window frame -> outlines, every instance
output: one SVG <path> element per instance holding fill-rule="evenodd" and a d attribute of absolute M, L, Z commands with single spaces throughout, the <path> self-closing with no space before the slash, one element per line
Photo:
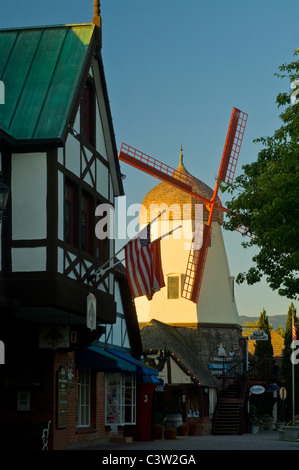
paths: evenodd
<path fill-rule="evenodd" d="M 78 386 L 77 407 L 77 428 L 83 428 L 90 427 L 91 423 L 91 369 L 80 369 L 79 372 Z"/>
<path fill-rule="evenodd" d="M 81 234 L 80 240 L 81 250 L 89 254 L 92 254 L 92 248 L 93 244 L 92 235 L 91 225 L 92 217 L 92 197 L 88 193 L 84 191 L 81 195 L 80 224 L 80 236 Z M 83 212 L 85 215 L 85 228 L 83 231 Z M 85 245 L 84 243 L 85 240 Z"/>
<path fill-rule="evenodd" d="M 76 216 L 77 194 L 77 189 L 74 183 L 67 179 L 66 178 L 64 188 L 64 208 L 65 212 L 64 217 L 64 238 L 65 242 L 74 247 L 78 246 L 77 245 L 76 232 L 75 228 L 76 226 Z"/>
<path fill-rule="evenodd" d="M 105 425 L 109 426 L 118 425 L 132 425 L 136 424 L 136 375 L 127 373 L 105 373 Z M 111 386 L 110 383 L 110 378 L 111 380 Z"/>
<path fill-rule="evenodd" d="M 177 274 L 167 275 L 167 299 L 170 300 L 176 300 L 180 298 L 180 293 L 181 279 L 181 275 Z M 170 289 L 174 289 L 175 288 L 170 286 L 170 282 L 175 279 L 177 280 L 176 292 L 176 296 L 170 296 Z"/>

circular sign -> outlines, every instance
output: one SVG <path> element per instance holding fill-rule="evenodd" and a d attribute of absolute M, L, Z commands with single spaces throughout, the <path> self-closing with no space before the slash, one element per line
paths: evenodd
<path fill-rule="evenodd" d="M 259 385 L 255 385 L 250 388 L 251 393 L 256 394 L 261 394 L 265 392 L 265 388 L 264 387 Z"/>
<path fill-rule="evenodd" d="M 279 393 L 281 399 L 284 400 L 286 398 L 287 394 L 286 388 L 285 387 L 281 387 Z"/>

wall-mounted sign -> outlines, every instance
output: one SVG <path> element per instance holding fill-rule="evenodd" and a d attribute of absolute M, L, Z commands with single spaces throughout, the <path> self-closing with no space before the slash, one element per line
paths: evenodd
<path fill-rule="evenodd" d="M 268 335 L 262 330 L 255 330 L 250 336 L 250 340 L 266 340 L 268 339 Z"/>
<path fill-rule="evenodd" d="M 70 329 L 68 326 L 48 325 L 41 325 L 39 333 L 39 348 L 48 348 L 52 349 L 63 348 L 69 348 L 70 344 Z"/>
<path fill-rule="evenodd" d="M 265 392 L 265 388 L 264 387 L 259 385 L 255 385 L 250 388 L 250 392 L 254 394 L 261 394 Z"/>
<path fill-rule="evenodd" d="M 276 384 L 269 384 L 265 386 L 265 391 L 268 392 L 275 392 L 279 390 L 280 390 L 280 386 L 279 386 Z"/>
<path fill-rule="evenodd" d="M 279 393 L 281 399 L 284 400 L 286 398 L 287 394 L 286 388 L 285 387 L 281 387 Z"/>

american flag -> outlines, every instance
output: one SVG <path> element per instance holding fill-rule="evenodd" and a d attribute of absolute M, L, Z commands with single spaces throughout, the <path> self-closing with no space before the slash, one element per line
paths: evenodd
<path fill-rule="evenodd" d="M 145 295 L 147 296 L 148 300 L 151 300 L 154 293 L 160 290 L 160 288 L 165 286 L 161 260 L 161 256 L 160 239 L 151 242 L 150 237 L 150 223 L 144 229 L 139 232 L 138 236 L 128 242 L 125 248 L 126 273 L 131 293 L 133 298 Z"/>
<path fill-rule="evenodd" d="M 294 342 L 297 338 L 297 329 L 294 323 L 294 319 L 293 318 L 292 333 L 292 338 Z"/>

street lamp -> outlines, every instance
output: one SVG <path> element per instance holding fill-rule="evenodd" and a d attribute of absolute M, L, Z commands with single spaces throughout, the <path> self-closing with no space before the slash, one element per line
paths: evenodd
<path fill-rule="evenodd" d="M 0 172 L 0 221 L 3 217 L 6 209 L 9 193 L 10 193 L 10 189 L 4 182 L 2 172 Z"/>

